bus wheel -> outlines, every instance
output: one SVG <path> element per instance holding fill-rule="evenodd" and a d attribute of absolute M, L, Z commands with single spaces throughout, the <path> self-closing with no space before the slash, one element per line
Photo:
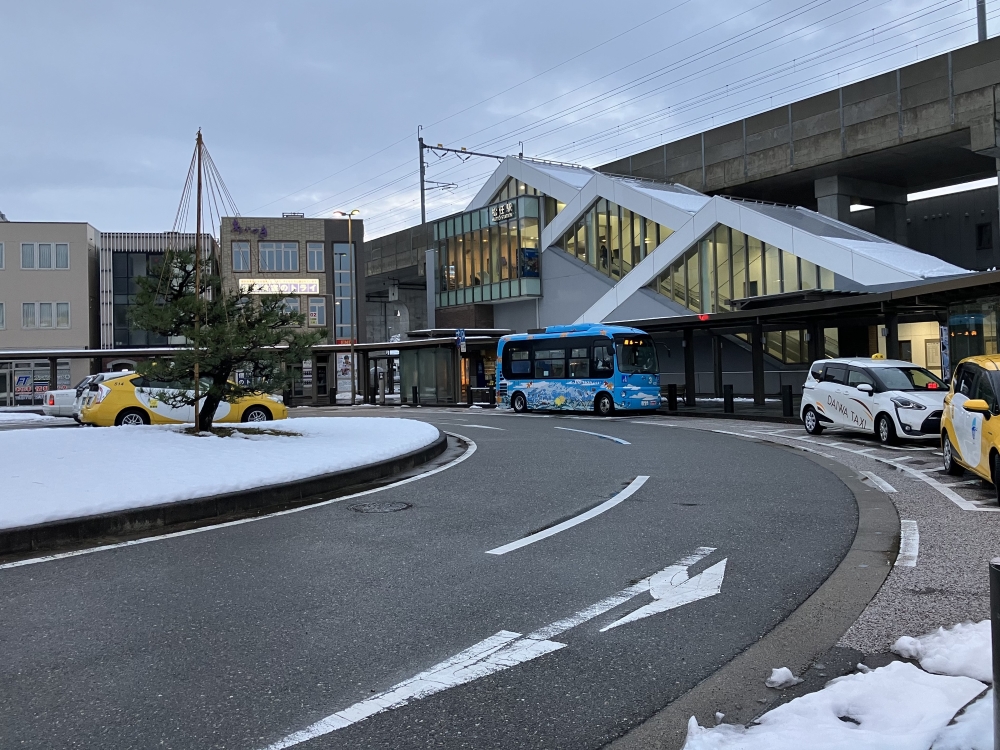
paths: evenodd
<path fill-rule="evenodd" d="M 511 406 L 516 413 L 522 413 L 527 410 L 527 406 L 525 397 L 521 392 L 516 392 L 511 398 Z"/>
<path fill-rule="evenodd" d="M 600 393 L 595 400 L 595 412 L 600 416 L 608 416 L 612 414 L 614 410 L 614 404 L 610 395 L 606 393 Z"/>

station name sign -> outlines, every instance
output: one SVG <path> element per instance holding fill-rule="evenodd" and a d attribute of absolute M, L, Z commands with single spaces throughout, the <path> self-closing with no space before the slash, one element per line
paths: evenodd
<path fill-rule="evenodd" d="M 495 222 L 503 221 L 515 218 L 516 214 L 516 203 L 512 201 L 498 204 L 491 206 L 490 211 L 491 220 Z"/>
<path fill-rule="evenodd" d="M 265 295 L 280 294 L 285 295 L 308 294 L 320 294 L 319 279 L 263 279 L 241 278 L 239 282 L 239 290 L 241 294 Z"/>
<path fill-rule="evenodd" d="M 266 226 L 262 224 L 258 227 L 252 227 L 240 224 L 238 219 L 234 218 L 232 221 L 231 232 L 235 234 L 252 234 L 258 236 L 259 239 L 267 239 L 268 233 Z"/>

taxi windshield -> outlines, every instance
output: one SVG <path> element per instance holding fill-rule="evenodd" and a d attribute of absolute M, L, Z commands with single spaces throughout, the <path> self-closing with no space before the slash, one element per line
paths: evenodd
<path fill-rule="evenodd" d="M 623 373 L 658 373 L 658 368 L 654 344 L 649 336 L 633 336 L 615 336 L 619 371 Z"/>
<path fill-rule="evenodd" d="M 947 385 L 940 379 L 928 370 L 915 366 L 913 367 L 889 367 L 871 368 L 874 373 L 884 386 L 886 390 L 911 391 L 947 391 Z"/>

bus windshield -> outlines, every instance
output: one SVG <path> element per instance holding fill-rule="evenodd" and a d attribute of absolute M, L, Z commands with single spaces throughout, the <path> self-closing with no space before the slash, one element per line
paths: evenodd
<path fill-rule="evenodd" d="M 658 368 L 654 344 L 649 336 L 617 335 L 615 338 L 619 371 L 623 373 L 658 373 Z"/>

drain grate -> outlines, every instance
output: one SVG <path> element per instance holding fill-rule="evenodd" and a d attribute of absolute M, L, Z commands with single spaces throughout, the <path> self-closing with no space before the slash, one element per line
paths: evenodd
<path fill-rule="evenodd" d="M 388 513 L 400 511 L 408 509 L 412 507 L 411 503 L 401 502 L 365 502 L 363 503 L 358 503 L 348 506 L 350 510 L 360 513 Z"/>

